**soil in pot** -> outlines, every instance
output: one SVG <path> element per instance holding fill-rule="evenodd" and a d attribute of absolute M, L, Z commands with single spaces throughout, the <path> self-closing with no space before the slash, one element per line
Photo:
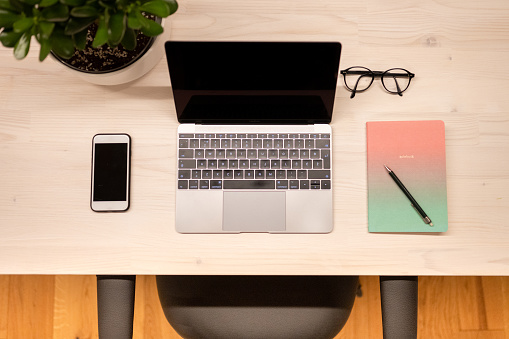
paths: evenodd
<path fill-rule="evenodd" d="M 68 66 L 79 71 L 90 73 L 106 73 L 126 67 L 138 59 L 149 49 L 153 42 L 154 38 L 148 37 L 140 32 L 137 37 L 137 44 L 134 50 L 127 50 L 121 45 L 114 48 L 104 45 L 96 48 L 92 47 L 92 42 L 97 30 L 97 24 L 92 24 L 89 28 L 85 50 L 76 50 L 73 56 L 68 59 L 63 59 L 55 55 L 59 60 Z"/>

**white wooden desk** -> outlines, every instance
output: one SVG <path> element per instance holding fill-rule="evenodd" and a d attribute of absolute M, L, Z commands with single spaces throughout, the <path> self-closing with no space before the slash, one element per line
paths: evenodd
<path fill-rule="evenodd" d="M 36 42 L 28 58 L 20 62 L 15 60 L 10 49 L 0 48 L 0 274 L 196 274 L 383 275 L 509 275 L 509 3 L 505 0 L 468 1 L 395 0 L 383 1 L 291 0 L 237 1 L 179 0 L 180 10 L 172 17 L 171 38 L 177 40 L 327 40 L 343 42 L 341 69 L 358 64 L 376 70 L 402 66 L 417 75 L 403 97 L 386 94 L 378 79 L 370 89 L 352 99 L 339 78 L 333 121 L 335 227 L 333 233 L 322 235 L 280 235 L 258 234 L 224 235 L 185 235 L 176 233 L 174 226 L 176 147 L 176 120 L 165 60 L 145 77 L 128 85 L 105 87 L 85 83 L 49 59 L 42 64 L 37 61 Z M 446 125 L 449 232 L 436 235 L 404 234 L 369 234 L 367 228 L 367 198 L 365 122 L 376 120 L 415 120 L 442 119 Z M 92 136 L 100 132 L 127 132 L 133 138 L 131 206 L 127 213 L 95 213 L 89 208 Z"/>

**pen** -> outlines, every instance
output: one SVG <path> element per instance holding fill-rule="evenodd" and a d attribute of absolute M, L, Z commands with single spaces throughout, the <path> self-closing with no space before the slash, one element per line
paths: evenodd
<path fill-rule="evenodd" d="M 425 223 L 431 225 L 429 226 L 433 226 L 433 224 L 431 220 L 417 202 L 413 197 L 408 190 L 391 169 L 384 164 L 384 166 L 388 172 L 391 177 L 402 191 L 405 195 L 410 201 L 412 205 L 416 210 L 422 218 Z"/>

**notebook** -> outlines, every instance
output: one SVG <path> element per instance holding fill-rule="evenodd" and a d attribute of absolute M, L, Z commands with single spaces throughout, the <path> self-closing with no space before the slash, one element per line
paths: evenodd
<path fill-rule="evenodd" d="M 445 232 L 448 228 L 445 143 L 445 127 L 443 121 L 382 121 L 367 123 L 367 159 L 368 193 L 368 223 L 370 232 Z M 388 170 L 393 172 L 417 203 L 431 221 L 427 223 L 422 214 L 398 185 Z"/>
<path fill-rule="evenodd" d="M 338 74 L 341 45 L 336 42 L 212 42 L 168 41 L 165 46 L 173 96 L 179 123 L 177 149 L 176 230 L 181 233 L 327 233 L 333 230 L 332 183 L 332 137 L 331 122 Z"/>

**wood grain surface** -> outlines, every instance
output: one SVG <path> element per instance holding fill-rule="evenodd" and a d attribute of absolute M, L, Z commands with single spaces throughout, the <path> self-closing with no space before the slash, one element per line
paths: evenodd
<path fill-rule="evenodd" d="M 8 276 L 0 276 L 0 339 L 98 339 L 97 319 L 96 276 Z M 501 339 L 509 337 L 509 277 L 444 277 L 428 276 L 419 279 L 418 338 L 445 339 Z M 171 327 L 166 320 L 159 303 L 154 276 L 138 276 L 137 281 L 134 326 L 134 339 L 177 339 L 181 338 Z M 362 276 L 360 280 L 362 287 L 362 296 L 356 298 L 350 318 L 336 339 L 382 339 L 382 328 L 379 283 L 378 277 Z"/>
<path fill-rule="evenodd" d="M 509 275 L 509 229 L 507 219 L 509 207 L 509 79 L 509 2 L 505 0 L 417 0 L 357 1 L 251 0 L 241 1 L 179 0 L 179 10 L 171 19 L 171 40 L 331 40 L 343 43 L 341 69 L 360 64 L 377 71 L 402 66 L 417 75 L 403 97 L 388 95 L 378 81 L 367 91 L 351 99 L 339 78 L 333 120 L 334 232 L 324 235 L 280 235 L 258 234 L 224 235 L 182 235 L 175 231 L 176 130 L 177 125 L 166 63 L 164 59 L 146 76 L 130 84 L 107 87 L 88 84 L 50 59 L 39 64 L 36 42 L 26 60 L 16 62 L 10 49 L 0 48 L 0 274 L 229 274 L 460 275 Z M 404 234 L 369 234 L 367 228 L 366 145 L 365 122 L 381 120 L 416 120 L 440 119 L 445 121 L 446 136 L 449 230 L 444 234 L 426 235 Z M 93 213 L 89 207 L 92 136 L 101 132 L 128 132 L 133 139 L 131 207 L 127 213 Z"/>

